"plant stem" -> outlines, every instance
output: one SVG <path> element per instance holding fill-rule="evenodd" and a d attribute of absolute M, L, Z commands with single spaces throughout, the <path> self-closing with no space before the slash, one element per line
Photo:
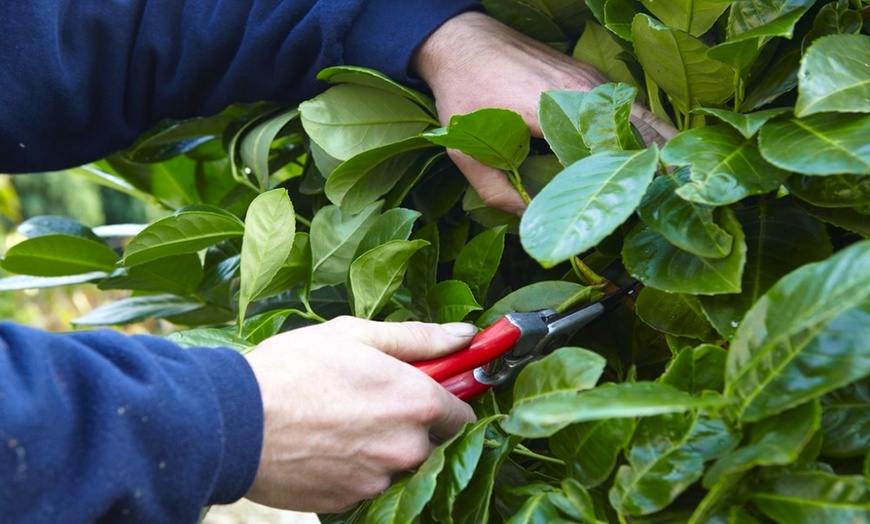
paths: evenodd
<path fill-rule="evenodd" d="M 563 466 L 567 466 L 567 464 L 562 460 L 552 457 L 536 453 L 530 450 L 520 443 L 512 452 L 518 455 L 546 462 Z"/>
<path fill-rule="evenodd" d="M 572 266 L 576 274 L 587 283 L 591 285 L 603 285 L 609 283 L 607 279 L 597 274 L 583 262 L 580 258 L 575 256 L 571 260 Z"/>
<path fill-rule="evenodd" d="M 520 195 L 526 205 L 527 205 L 531 202 L 531 198 L 528 193 L 525 189 L 522 183 L 521 178 L 517 169 L 516 168 L 512 168 L 509 174 L 509 178 L 512 184 L 517 191 Z"/>
<path fill-rule="evenodd" d="M 295 218 L 297 222 L 310 229 L 311 225 L 311 221 L 301 216 L 297 215 Z"/>

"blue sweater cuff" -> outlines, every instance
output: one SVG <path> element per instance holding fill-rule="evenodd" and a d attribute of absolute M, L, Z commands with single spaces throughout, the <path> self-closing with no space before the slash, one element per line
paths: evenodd
<path fill-rule="evenodd" d="M 344 37 L 344 62 L 349 65 L 373 68 L 378 70 L 400 83 L 418 88 L 423 86 L 422 81 L 410 72 L 411 60 L 416 50 L 432 32 L 449 19 L 463 12 L 482 9 L 482 4 L 475 0 L 444 0 L 436 2 L 429 0 L 405 0 L 398 2 L 391 0 L 369 0 Z"/>
<path fill-rule="evenodd" d="M 264 416 L 259 386 L 246 359 L 236 351 L 223 348 L 191 348 L 189 352 L 211 379 L 219 405 L 223 427 L 223 452 L 215 475 L 213 488 L 208 504 L 222 504 L 232 502 L 244 496 L 252 486 L 258 469 L 262 447 Z"/>

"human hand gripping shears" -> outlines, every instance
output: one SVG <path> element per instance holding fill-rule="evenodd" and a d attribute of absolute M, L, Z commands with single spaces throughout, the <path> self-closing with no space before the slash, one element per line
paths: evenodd
<path fill-rule="evenodd" d="M 619 304 L 621 298 L 634 292 L 636 281 L 591 303 L 560 313 L 550 309 L 527 312 L 513 312 L 505 315 L 475 336 L 467 347 L 445 357 L 412 363 L 416 367 L 422 370 L 459 398 L 466 401 L 494 387 L 511 382 L 525 365 L 545 355 L 556 348 L 565 345 L 576 332 Z"/>

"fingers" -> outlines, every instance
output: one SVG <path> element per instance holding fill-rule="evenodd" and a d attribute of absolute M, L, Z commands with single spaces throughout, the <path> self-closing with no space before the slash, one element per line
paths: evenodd
<path fill-rule="evenodd" d="M 464 425 L 475 421 L 476 417 L 471 407 L 444 389 L 439 389 L 437 392 L 439 402 L 443 407 L 443 411 L 436 416 L 431 423 L 430 430 L 430 434 L 434 437 L 436 441 L 444 441 L 454 436 L 462 429 Z"/>
<path fill-rule="evenodd" d="M 632 108 L 631 117 L 632 122 L 638 129 L 646 144 L 656 143 L 661 147 L 678 133 L 676 129 L 660 119 L 648 109 L 638 104 L 634 104 Z"/>
<path fill-rule="evenodd" d="M 526 208 L 526 204 L 502 171 L 485 165 L 464 154 L 454 150 L 448 150 L 450 157 L 457 166 L 461 170 L 471 186 L 475 189 L 485 205 L 503 210 L 520 216 Z"/>
<path fill-rule="evenodd" d="M 340 317 L 322 325 L 326 329 L 336 330 L 347 336 L 405 362 L 410 362 L 435 358 L 451 353 L 468 345 L 472 338 L 477 333 L 477 329 L 473 324 L 459 323 L 437 324 L 418 322 L 383 322 L 369 321 L 352 317 Z"/>

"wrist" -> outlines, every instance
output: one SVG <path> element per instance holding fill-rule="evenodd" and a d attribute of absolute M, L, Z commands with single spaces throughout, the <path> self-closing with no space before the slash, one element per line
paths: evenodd
<path fill-rule="evenodd" d="M 450 68 L 460 65 L 471 52 L 470 44 L 478 40 L 482 30 L 493 24 L 499 23 L 484 13 L 473 11 L 468 11 L 460 14 L 446 21 L 428 36 L 418 48 L 412 56 L 410 67 L 413 74 L 421 78 L 425 83 L 431 87 L 441 78 L 448 77 Z"/>

